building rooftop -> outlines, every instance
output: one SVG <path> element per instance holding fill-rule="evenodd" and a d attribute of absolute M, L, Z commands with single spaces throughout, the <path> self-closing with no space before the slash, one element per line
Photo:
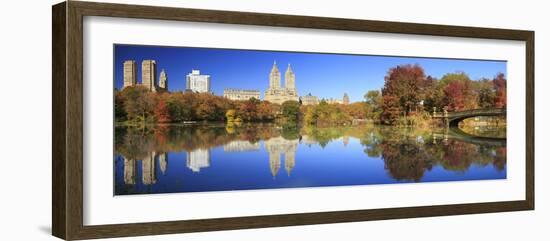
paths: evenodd
<path fill-rule="evenodd" d="M 224 91 L 233 92 L 260 92 L 259 90 L 255 90 L 239 89 L 231 88 L 227 88 L 225 89 L 224 90 Z"/>

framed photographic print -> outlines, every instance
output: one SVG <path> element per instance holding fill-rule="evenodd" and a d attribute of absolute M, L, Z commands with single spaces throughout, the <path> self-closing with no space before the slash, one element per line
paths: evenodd
<path fill-rule="evenodd" d="M 534 32 L 530 31 L 314 17 L 68 1 L 53 6 L 53 168 L 52 183 L 53 235 L 68 240 L 345 222 L 527 210 L 534 210 Z"/>

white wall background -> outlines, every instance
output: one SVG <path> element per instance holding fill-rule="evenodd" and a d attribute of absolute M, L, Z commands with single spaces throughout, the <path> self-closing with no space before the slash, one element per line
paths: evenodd
<path fill-rule="evenodd" d="M 550 166 L 543 150 L 548 145 L 543 135 L 550 135 L 549 126 L 544 126 L 548 121 L 549 114 L 545 105 L 548 100 L 544 93 L 550 88 L 550 84 L 543 74 L 550 65 L 550 30 L 548 24 L 550 17 L 545 1 L 526 0 L 513 2 L 468 0 L 456 1 L 409 1 L 405 0 L 367 1 L 340 0 L 336 1 L 300 0 L 257 1 L 247 0 L 220 1 L 212 0 L 179 1 L 171 0 L 158 1 L 132 0 L 123 2 L 197 8 L 306 15 L 427 23 L 536 30 L 536 149 L 540 151 L 536 155 L 536 210 L 528 212 L 501 213 L 413 219 L 305 226 L 157 236 L 155 240 L 301 240 L 330 240 L 339 239 L 354 240 L 379 239 L 400 240 L 547 240 L 550 236 L 547 229 L 550 218 L 550 177 L 546 172 Z M 0 9 L 2 36 L 0 40 L 0 63 L 2 74 L 0 89 L 0 150 L 2 154 L 0 177 L 1 190 L 0 207 L 0 240 L 57 240 L 50 235 L 51 204 L 51 5 L 59 1 L 6 1 Z M 120 239 L 121 240 L 152 240 L 152 236 Z"/>

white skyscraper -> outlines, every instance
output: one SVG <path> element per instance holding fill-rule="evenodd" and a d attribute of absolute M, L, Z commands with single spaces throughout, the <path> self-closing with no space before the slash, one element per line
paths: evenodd
<path fill-rule="evenodd" d="M 160 74 L 158 86 L 161 89 L 167 91 L 168 89 L 168 82 L 167 75 L 164 69 L 163 68 Z"/>
<path fill-rule="evenodd" d="M 210 75 L 201 75 L 199 70 L 192 70 L 192 72 L 186 76 L 186 89 L 194 92 L 203 93 L 211 92 L 210 87 Z"/>

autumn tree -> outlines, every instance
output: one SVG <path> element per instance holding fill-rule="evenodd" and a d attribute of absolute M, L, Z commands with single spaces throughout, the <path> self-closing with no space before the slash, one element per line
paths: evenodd
<path fill-rule="evenodd" d="M 241 101 L 238 107 L 237 115 L 243 120 L 246 121 L 255 121 L 257 120 L 258 112 L 257 114 L 258 108 L 259 100 L 255 99 L 256 98 L 252 98 L 246 101 Z"/>
<path fill-rule="evenodd" d="M 122 91 L 115 91 L 115 116 L 116 120 L 121 122 L 127 120 L 134 122 L 167 123 L 176 123 L 188 121 L 225 121 L 228 110 L 233 110 L 234 121 L 274 121 L 280 112 L 280 105 L 252 98 L 247 101 L 237 101 L 207 93 L 181 92 L 152 92 L 141 86 L 127 87 Z"/>
<path fill-rule="evenodd" d="M 503 73 L 499 73 L 493 80 L 494 87 L 495 91 L 495 107 L 500 108 L 506 107 L 506 97 L 507 99 L 506 91 L 507 87 L 506 86 L 506 79 Z"/>
<path fill-rule="evenodd" d="M 367 116 L 367 112 L 370 111 L 367 103 L 363 102 L 355 102 L 350 104 L 344 105 L 338 105 L 338 107 L 341 111 L 346 113 L 354 119 L 365 119 Z"/>
<path fill-rule="evenodd" d="M 231 109 L 227 111 L 225 116 L 226 116 L 227 123 L 228 122 L 234 122 L 236 117 L 236 111 L 233 109 Z"/>
<path fill-rule="evenodd" d="M 219 96 L 211 95 L 213 94 L 208 94 L 209 98 L 209 104 L 213 105 L 213 110 L 208 120 L 221 121 L 223 121 L 227 110 L 230 109 L 234 108 L 233 105 L 234 107 L 233 101 L 229 101 L 225 98 Z"/>
<path fill-rule="evenodd" d="M 165 100 L 163 99 L 165 98 L 160 98 L 157 102 L 157 104 L 155 108 L 154 113 L 156 120 L 159 123 L 167 123 L 171 122 L 171 119 L 169 114 L 169 110 Z"/>
<path fill-rule="evenodd" d="M 402 112 L 399 105 L 399 98 L 393 95 L 385 95 L 384 97 L 383 95 L 382 114 L 381 112 L 380 119 L 381 123 L 393 125 L 394 124 L 396 124 Z"/>
<path fill-rule="evenodd" d="M 407 116 L 410 113 L 416 110 L 422 98 L 422 87 L 425 77 L 424 71 L 422 67 L 416 64 L 417 65 L 400 65 L 390 69 L 385 77 L 385 82 L 382 91 L 382 96 L 383 100 L 382 107 L 381 121 L 388 124 L 394 124 L 401 115 Z"/>
<path fill-rule="evenodd" d="M 267 101 L 263 101 L 258 104 L 257 109 L 257 118 L 260 120 L 265 121 L 269 121 L 275 119 L 277 113 L 279 108 L 281 108 L 277 105 L 271 103 Z"/>
<path fill-rule="evenodd" d="M 468 75 L 462 72 L 457 72 L 444 75 L 441 80 L 441 84 L 445 85 L 443 103 L 446 108 L 450 111 L 461 111 L 465 109 L 473 109 L 477 108 L 477 97 L 475 91 L 474 93 L 473 84 Z"/>
<path fill-rule="evenodd" d="M 450 82 L 446 87 L 444 91 L 445 92 L 446 100 L 446 107 L 448 111 L 460 111 L 464 109 L 465 107 L 465 100 L 466 98 L 464 94 L 464 89 L 467 88 L 466 84 L 463 82 Z"/>
<path fill-rule="evenodd" d="M 200 120 L 204 120 L 211 119 L 211 118 L 210 114 L 213 113 L 214 109 L 214 107 L 205 102 L 203 102 L 198 104 L 195 111 L 196 115 L 196 117 Z"/>

